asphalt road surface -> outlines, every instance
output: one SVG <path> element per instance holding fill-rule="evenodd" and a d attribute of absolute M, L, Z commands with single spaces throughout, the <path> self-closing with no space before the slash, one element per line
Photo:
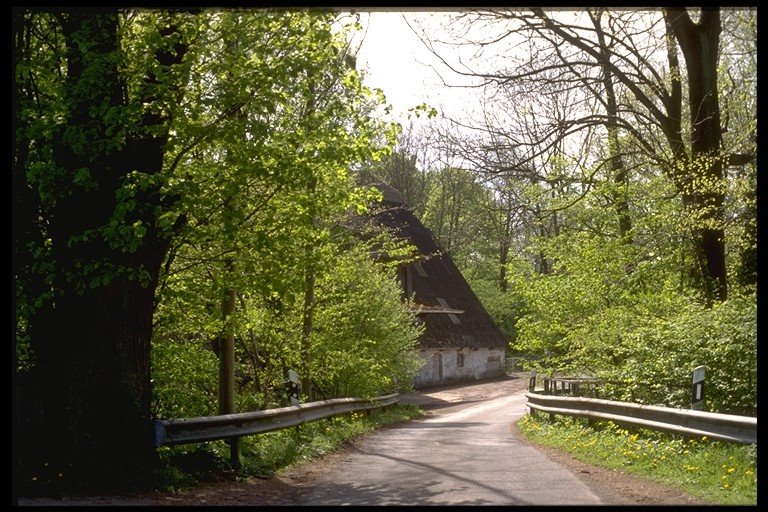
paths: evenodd
<path fill-rule="evenodd" d="M 599 495 L 565 467 L 553 461 L 542 452 L 511 435 L 511 424 L 526 412 L 524 391 L 513 395 L 478 401 L 462 409 L 375 433 L 347 453 L 335 467 L 324 473 L 315 487 L 302 497 L 301 505 L 577 505 L 606 504 Z"/>

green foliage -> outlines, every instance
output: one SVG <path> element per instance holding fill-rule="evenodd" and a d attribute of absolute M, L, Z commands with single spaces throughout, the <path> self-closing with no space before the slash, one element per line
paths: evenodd
<path fill-rule="evenodd" d="M 506 291 L 499 290 L 498 279 L 481 278 L 478 272 L 470 273 L 474 269 L 470 268 L 463 272 L 472 290 L 478 297 L 486 310 L 504 335 L 509 341 L 511 346 L 515 345 L 517 334 L 516 324 L 520 317 L 523 306 L 522 298 L 514 289 Z"/>
<path fill-rule="evenodd" d="M 18 169 L 22 184 L 32 191 L 30 220 L 40 237 L 27 241 L 38 282 L 20 281 L 17 292 L 17 366 L 25 370 L 33 364 L 29 320 L 48 300 L 57 272 L 79 293 L 106 288 L 125 276 L 156 292 L 152 340 L 153 414 L 167 419 L 216 413 L 217 341 L 225 333 L 234 333 L 237 345 L 239 409 L 248 410 L 285 404 L 285 370 L 301 366 L 302 317 L 310 307 L 315 317 L 311 350 L 313 379 L 327 393 L 366 395 L 408 387 L 415 368 L 412 351 L 418 333 L 386 267 L 374 266 L 368 253 L 346 234 L 351 218 L 366 211 L 371 192 L 355 187 L 348 172 L 389 152 L 395 128 L 370 116 L 384 97 L 364 86 L 346 47 L 349 27 L 337 27 L 333 10 L 186 11 L 134 10 L 92 18 L 114 30 L 99 30 L 70 13 L 29 12 L 17 17 L 27 31 L 14 71 L 20 97 L 18 141 L 28 153 Z M 74 258 L 70 268 L 59 268 L 50 255 L 47 220 L 68 197 L 96 197 L 97 192 L 106 194 L 94 215 L 82 215 L 82 226 L 53 240 L 80 255 L 85 247 L 104 257 Z M 154 245 L 170 247 L 160 270 L 132 264 L 132 257 Z M 147 139 L 159 149 L 149 167 L 133 155 Z M 229 290 L 237 291 L 236 312 L 222 315 L 222 299 Z M 304 305 L 309 273 L 316 279 L 315 299 Z M 67 42 L 82 52 L 82 63 L 71 61 Z M 60 165 L 62 151 L 76 166 Z M 112 172 L 116 160 L 128 167 Z M 87 103 L 88 113 L 73 109 Z M 61 36 L 77 27 L 70 40 Z"/>
<path fill-rule="evenodd" d="M 756 311 L 754 295 L 735 296 L 708 309 L 677 290 L 663 262 L 652 257 L 637 257 L 634 248 L 582 236 L 557 240 L 557 251 L 550 245 L 550 254 L 557 254 L 555 272 L 551 275 L 527 276 L 525 280 L 513 280 L 527 307 L 526 315 L 518 322 L 517 350 L 542 356 L 536 367 L 544 373 L 586 374 L 605 380 L 605 397 L 642 403 L 687 408 L 690 404 L 691 371 L 700 364 L 707 367 L 705 407 L 713 411 L 753 413 L 756 405 Z"/>
<path fill-rule="evenodd" d="M 218 365 L 216 356 L 210 348 L 204 346 L 201 342 L 189 341 L 185 342 L 153 343 L 152 364 L 154 413 L 161 418 L 180 418 L 215 415 L 217 410 L 217 373 Z"/>
<path fill-rule="evenodd" d="M 401 290 L 388 268 L 379 268 L 363 250 L 341 252 L 335 256 L 336 266 L 331 274 L 324 275 L 318 282 L 314 341 L 312 358 L 313 374 L 320 389 L 329 397 L 360 396 L 365 397 L 411 389 L 413 376 L 422 364 L 417 355 L 417 339 L 423 328 L 415 324 L 413 314 L 401 298 Z"/>
<path fill-rule="evenodd" d="M 373 262 L 364 248 L 330 248 L 335 266 L 317 274 L 315 296 L 315 316 L 312 342 L 311 367 L 314 382 L 324 398 L 355 396 L 365 397 L 410 389 L 413 375 L 420 365 L 415 349 L 420 329 L 413 322 L 413 314 L 400 297 L 400 291 L 389 269 Z M 244 294 L 234 319 L 239 365 L 238 409 L 251 410 L 287 405 L 282 383 L 286 380 L 286 369 L 300 367 L 301 301 L 294 296 L 299 291 L 288 286 L 282 296 L 271 296 L 262 301 L 255 293 Z M 221 325 L 214 320 L 216 309 L 207 315 L 204 307 L 196 307 L 195 295 L 187 298 L 184 290 L 180 289 L 173 302 L 165 302 L 158 315 L 160 322 L 154 347 L 157 413 L 172 411 L 176 418 L 179 407 L 184 407 L 186 416 L 212 414 L 215 410 L 216 369 L 215 357 L 205 340 L 213 340 Z M 186 331 L 188 321 L 204 323 L 208 319 L 209 330 Z"/>
<path fill-rule="evenodd" d="M 169 159 L 166 193 L 181 198 L 174 208 L 157 218 L 161 226 L 173 225 L 183 216 L 185 223 L 161 272 L 153 346 L 156 351 L 155 379 L 169 391 L 156 394 L 156 413 L 174 411 L 174 399 L 198 414 L 210 414 L 215 370 L 206 381 L 202 375 L 214 362 L 212 349 L 225 331 L 233 334 L 236 346 L 237 410 L 254 410 L 286 405 L 287 398 L 283 386 L 288 368 L 308 372 L 323 397 L 368 396 L 409 386 L 415 367 L 413 350 L 418 331 L 412 324 L 412 315 L 401 301 L 389 268 L 373 265 L 367 247 L 349 233 L 372 199 L 370 191 L 355 187 L 348 171 L 385 153 L 391 140 L 388 127 L 366 115 L 378 100 L 364 85 L 345 52 L 343 34 L 331 33 L 332 14 L 315 11 L 266 11 L 255 13 L 224 12 L 205 18 L 205 26 L 199 29 L 199 65 L 192 67 L 188 108 L 179 114 L 171 144 L 175 152 Z M 187 363 L 190 373 L 202 377 L 181 391 L 173 387 L 172 367 Z M 235 312 L 223 316 L 221 300 L 229 289 L 237 294 Z M 208 57 L 215 48 L 217 59 Z"/>
<path fill-rule="evenodd" d="M 755 415 L 757 399 L 757 342 L 756 309 L 753 297 L 734 297 L 709 309 L 695 303 L 679 301 L 665 318 L 657 317 L 627 334 L 625 345 L 631 351 L 624 363 L 604 372 L 606 379 L 615 384 L 608 387 L 608 393 L 620 399 L 684 408 L 690 407 L 691 370 L 700 365 L 706 366 L 706 386 L 704 408 L 712 411 L 737 414 Z"/>
<path fill-rule="evenodd" d="M 431 231 L 442 248 L 450 252 L 452 257 L 459 265 L 469 257 L 471 242 L 479 232 L 483 232 L 483 226 L 486 220 L 483 215 L 482 207 L 489 192 L 479 182 L 476 176 L 469 170 L 451 167 L 431 171 L 429 178 L 430 188 L 429 197 L 422 221 Z"/>
<path fill-rule="evenodd" d="M 755 445 L 743 445 L 709 440 L 705 437 L 694 439 L 685 439 L 678 436 L 642 429 L 624 429 L 611 422 L 600 422 L 588 427 L 583 420 L 566 418 L 551 422 L 544 420 L 542 415 L 525 415 L 517 422 L 524 435 L 535 442 L 563 450 L 586 462 L 636 474 L 662 483 L 678 487 L 692 495 L 714 504 L 731 505 L 752 505 L 756 504 L 757 478 L 757 451 Z"/>

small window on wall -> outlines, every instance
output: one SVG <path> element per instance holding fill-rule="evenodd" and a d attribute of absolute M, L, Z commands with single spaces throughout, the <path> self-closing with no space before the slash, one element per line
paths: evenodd
<path fill-rule="evenodd" d="M 464 366 L 464 362 L 465 356 L 463 352 L 457 352 L 457 367 L 462 367 Z"/>

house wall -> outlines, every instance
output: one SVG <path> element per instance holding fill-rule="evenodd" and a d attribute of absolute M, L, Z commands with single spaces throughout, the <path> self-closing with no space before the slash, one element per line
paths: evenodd
<path fill-rule="evenodd" d="M 463 382 L 489 378 L 504 375 L 505 352 L 504 348 L 484 348 L 425 348 L 420 350 L 420 354 L 425 363 L 414 378 L 414 387 L 418 388 L 455 382 Z"/>

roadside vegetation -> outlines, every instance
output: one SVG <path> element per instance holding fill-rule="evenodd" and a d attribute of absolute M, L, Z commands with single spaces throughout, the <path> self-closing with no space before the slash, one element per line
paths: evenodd
<path fill-rule="evenodd" d="M 755 505 L 757 488 L 757 445 L 744 445 L 710 440 L 704 437 L 694 439 L 643 429 L 626 429 L 612 422 L 599 422 L 589 426 L 586 420 L 571 418 L 559 418 L 554 422 L 548 421 L 545 416 L 527 414 L 519 420 L 518 425 L 526 437 L 536 443 L 566 451 L 584 462 L 634 474 L 661 483 L 677 487 L 694 496 L 714 504 L 725 505 Z"/>
<path fill-rule="evenodd" d="M 224 441 L 219 441 L 174 447 L 161 447 L 159 451 L 164 467 L 156 476 L 153 482 L 155 488 L 168 491 L 192 486 L 203 481 L 225 477 L 241 478 L 270 476 L 293 465 L 305 463 L 333 452 L 352 440 L 370 432 L 420 417 L 422 413 L 417 406 L 397 404 L 383 409 L 373 410 L 368 413 L 356 412 L 307 423 L 292 428 L 240 438 L 241 468 L 235 472 L 229 464 L 229 447 Z"/>
<path fill-rule="evenodd" d="M 303 424 L 296 427 L 240 438 L 240 467 L 237 471 L 231 467 L 229 448 L 225 441 L 217 441 L 159 448 L 160 466 L 137 479 L 125 480 L 112 486 L 112 492 L 125 493 L 147 490 L 170 492 L 192 487 L 201 483 L 226 479 L 246 479 L 252 477 L 267 477 L 295 465 L 305 463 L 336 451 L 351 441 L 370 432 L 421 417 L 423 413 L 417 406 L 397 404 L 368 412 L 355 412 Z M 65 485 L 61 477 L 46 468 L 37 472 L 23 483 L 24 493 L 36 496 L 45 496 L 91 494 L 94 490 L 87 485 L 79 486 Z"/>

